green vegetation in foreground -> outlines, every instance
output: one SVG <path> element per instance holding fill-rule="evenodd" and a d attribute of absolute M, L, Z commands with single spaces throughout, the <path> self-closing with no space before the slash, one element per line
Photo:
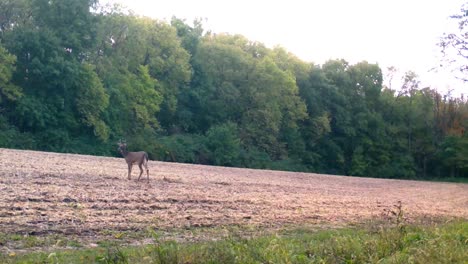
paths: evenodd
<path fill-rule="evenodd" d="M 12 253 L 0 255 L 0 262 L 5 263 L 465 263 L 468 259 L 468 221 L 463 221 L 433 225 L 416 225 L 408 226 L 401 223 L 393 227 L 373 227 L 316 231 L 304 229 L 279 233 L 274 235 L 252 238 L 244 238 L 233 234 L 226 240 L 195 243 L 178 243 L 174 241 L 160 242 L 154 233 L 155 243 L 151 245 L 136 247 L 120 247 L 112 244 L 92 249 L 71 250 L 48 253 L 30 253 L 22 255 Z"/>

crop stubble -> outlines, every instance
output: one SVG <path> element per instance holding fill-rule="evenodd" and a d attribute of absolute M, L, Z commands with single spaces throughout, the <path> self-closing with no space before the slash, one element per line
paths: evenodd
<path fill-rule="evenodd" d="M 400 200 L 408 218 L 429 217 L 455 217 L 468 218 L 468 184 L 462 184 L 376 179 L 274 171 L 231 168 L 150 161 L 150 183 L 136 181 L 139 171 L 138 167 L 134 168 L 132 180 L 127 180 L 125 161 L 121 158 L 97 157 L 93 156 L 0 149 L 0 230 L 5 233 L 42 234 L 58 233 L 67 235 L 84 236 L 98 233 L 103 230 L 143 230 L 149 226 L 160 228 L 209 227 L 236 224 L 263 227 L 302 224 L 341 225 L 349 223 L 358 223 L 381 216 L 386 209 L 391 209 Z"/>

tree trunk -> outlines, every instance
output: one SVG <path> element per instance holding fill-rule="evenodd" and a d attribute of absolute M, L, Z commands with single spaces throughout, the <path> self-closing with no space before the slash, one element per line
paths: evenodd
<path fill-rule="evenodd" d="M 424 156 L 423 161 L 423 177 L 426 178 L 427 174 L 426 176 L 427 168 L 427 158 L 428 157 Z"/>

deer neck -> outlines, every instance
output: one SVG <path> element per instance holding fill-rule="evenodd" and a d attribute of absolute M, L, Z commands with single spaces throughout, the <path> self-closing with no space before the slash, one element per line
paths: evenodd
<path fill-rule="evenodd" d="M 126 158 L 127 157 L 129 152 L 128 153 L 127 149 L 121 149 L 121 151 L 120 151 L 124 158 Z"/>

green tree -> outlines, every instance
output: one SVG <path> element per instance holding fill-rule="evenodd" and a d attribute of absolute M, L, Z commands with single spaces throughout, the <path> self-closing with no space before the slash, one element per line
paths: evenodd
<path fill-rule="evenodd" d="M 0 44 L 0 147 L 12 147 L 23 148 L 26 146 L 30 146 L 32 140 L 24 140 L 22 135 L 17 130 L 17 129 L 8 122 L 8 115 L 15 115 L 11 112 L 13 108 L 12 105 L 23 95 L 21 87 L 14 85 L 11 81 L 15 67 L 16 58 L 12 55 Z"/>
<path fill-rule="evenodd" d="M 94 5 L 94 1 L 53 1 L 32 0 L 21 1 L 7 9 L 2 11 L 6 13 L 5 20 L 10 26 L 3 25 L 1 36 L 5 46 L 17 59 L 16 70 L 13 75 L 12 82 L 22 88 L 24 96 L 19 99 L 15 105 L 10 119 L 20 130 L 33 133 L 41 144 L 39 148 L 60 151 L 72 151 L 73 140 L 87 133 L 94 136 L 93 129 L 101 141 L 107 138 L 106 126 L 94 110 L 84 110 L 85 106 L 93 105 L 85 100 L 98 100 L 94 96 L 99 94 L 99 81 L 83 63 L 87 58 L 87 51 L 94 43 L 94 18 L 89 9 Z M 92 126 L 93 130 L 87 132 L 85 127 Z"/>
<path fill-rule="evenodd" d="M 196 131 L 204 132 L 212 126 L 227 121 L 238 123 L 245 108 L 245 99 L 242 95 L 243 91 L 249 88 L 247 84 L 249 78 L 250 71 L 253 67 L 253 62 L 251 56 L 242 49 L 249 44 L 247 40 L 240 36 L 229 36 L 221 35 L 215 36 L 207 35 L 202 40 L 194 57 L 194 67 L 196 70 L 193 85 L 190 92 L 189 101 L 185 101 L 192 111 L 193 117 L 198 125 Z M 231 44 L 235 42 L 240 44 Z"/>
<path fill-rule="evenodd" d="M 78 79 L 76 103 L 77 111 L 82 115 L 83 123 L 93 128 L 94 134 L 104 141 L 106 141 L 109 137 L 109 128 L 102 119 L 101 115 L 109 105 L 109 97 L 104 88 L 92 65 L 88 64 L 83 64 L 81 73 Z"/>
<path fill-rule="evenodd" d="M 329 172 L 327 168 L 340 166 L 337 160 L 330 158 L 326 159 L 322 159 L 325 152 L 332 152 L 327 150 L 325 143 L 325 138 L 331 131 L 331 116 L 330 112 L 338 95 L 338 91 L 336 87 L 329 83 L 325 76 L 324 72 L 320 66 L 311 65 L 306 75 L 297 80 L 300 96 L 306 104 L 307 110 L 309 117 L 300 125 L 300 129 L 305 145 L 305 152 L 301 158 L 304 164 L 314 171 Z"/>
<path fill-rule="evenodd" d="M 0 105 L 4 104 L 4 100 L 15 100 L 19 98 L 22 94 L 21 88 L 13 84 L 11 81 L 15 67 L 16 57 L 8 53 L 8 52 L 4 47 L 0 45 Z"/>
<path fill-rule="evenodd" d="M 174 125 L 173 118 L 177 108 L 179 93 L 186 88 L 191 76 L 191 68 L 189 62 L 190 56 L 182 47 L 175 28 L 162 22 L 150 19 L 120 14 L 118 10 L 113 13 L 101 17 L 98 33 L 99 39 L 96 52 L 97 56 L 95 62 L 98 74 L 103 81 L 104 87 L 112 92 L 111 101 L 116 97 L 117 104 L 112 108 L 121 108 L 126 109 L 127 100 L 135 100 L 130 96 L 122 95 L 122 92 L 131 94 L 133 75 L 141 74 L 141 66 L 146 67 L 150 78 L 157 83 L 148 85 L 159 94 L 157 98 L 161 99 L 156 112 L 152 110 L 147 113 L 154 116 L 162 126 L 167 129 Z M 113 122 L 119 123 L 118 109 L 113 109 L 110 117 Z M 116 134 L 124 133 L 125 128 L 116 128 Z M 126 120 L 124 127 L 129 127 L 131 120 Z M 139 109 L 138 113 L 143 115 L 143 110 Z M 146 100 L 154 100 L 150 98 Z"/>
<path fill-rule="evenodd" d="M 106 78 L 112 78 L 112 82 L 107 83 L 111 101 L 113 102 L 106 114 L 108 122 L 112 128 L 114 138 L 118 138 L 123 136 L 131 138 L 145 130 L 155 131 L 159 126 L 156 116 L 159 111 L 162 100 L 162 96 L 157 90 L 158 82 L 150 76 L 148 66 L 140 66 L 135 74 L 127 72 L 119 74 L 114 73 Z"/>
<path fill-rule="evenodd" d="M 87 50 L 95 45 L 96 27 L 94 26 L 96 17 L 89 11 L 97 5 L 98 0 L 63 0 L 59 1 L 39 0 L 30 0 L 31 4 L 31 8 L 35 26 L 42 28 L 51 28 L 61 41 L 61 45 L 68 55 L 81 60 L 87 59 Z"/>
<path fill-rule="evenodd" d="M 30 0 L 0 0 L 0 39 L 4 39 L 4 34 L 9 31 L 18 26 L 27 23 L 30 18 L 28 14 L 31 12 L 30 7 Z"/>
<path fill-rule="evenodd" d="M 206 147 L 209 152 L 210 157 L 212 164 L 216 165 L 227 166 L 234 166 L 239 165 L 239 158 L 241 146 L 240 145 L 240 140 L 237 134 L 237 128 L 236 124 L 232 123 L 224 123 L 226 124 L 216 125 L 209 129 L 206 134 Z"/>
<path fill-rule="evenodd" d="M 183 48 L 187 51 L 193 56 L 196 52 L 204 31 L 202 21 L 201 19 L 195 19 L 193 22 L 193 26 L 188 25 L 186 21 L 175 17 L 172 17 L 171 21 L 171 25 L 176 28 L 178 37 L 181 38 L 181 44 Z"/>
<path fill-rule="evenodd" d="M 448 174 L 443 176 L 458 177 L 468 177 L 468 137 L 465 136 L 461 137 L 453 136 L 449 136 L 444 139 L 441 145 L 438 155 L 444 166 L 448 168 Z"/>

